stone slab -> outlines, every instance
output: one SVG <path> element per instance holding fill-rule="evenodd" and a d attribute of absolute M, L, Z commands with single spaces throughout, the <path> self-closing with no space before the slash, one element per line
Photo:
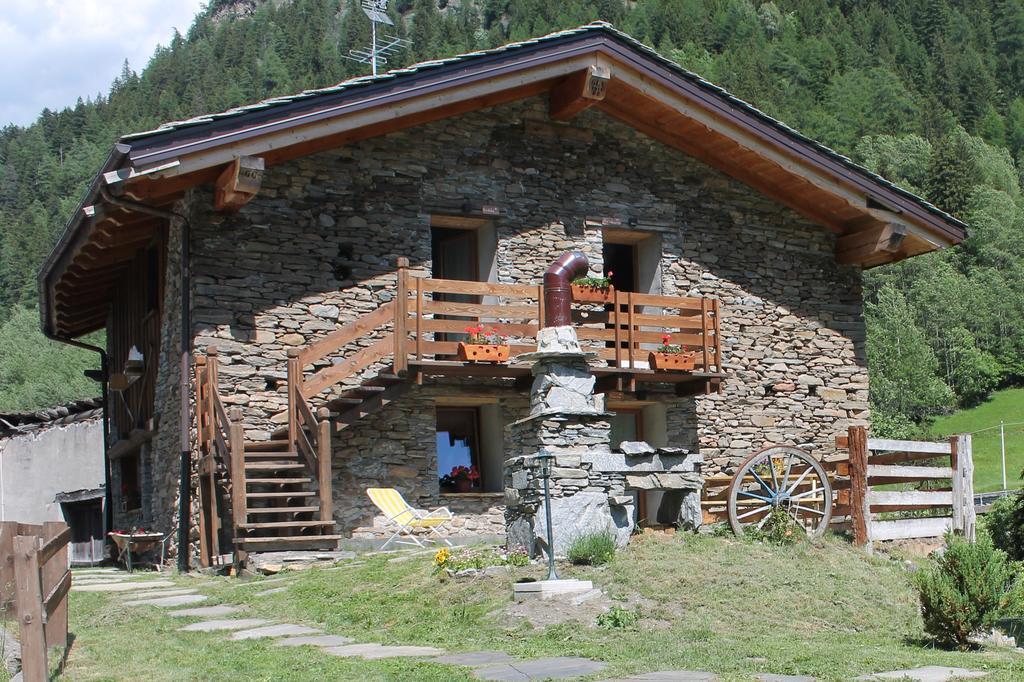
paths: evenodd
<path fill-rule="evenodd" d="M 513 587 L 515 598 L 546 598 L 554 596 L 586 593 L 593 590 L 592 582 L 572 579 L 562 579 L 560 580 L 545 580 L 521 583 L 515 583 Z"/>
<path fill-rule="evenodd" d="M 203 621 L 190 624 L 179 629 L 179 631 L 190 632 L 205 632 L 227 630 L 236 630 L 253 628 L 264 625 L 269 622 L 265 619 L 251 618 L 246 619 L 232 619 Z"/>
<path fill-rule="evenodd" d="M 918 682 L 945 682 L 956 679 L 979 678 L 987 676 L 988 672 L 958 668 L 938 666 L 927 666 L 919 668 L 870 674 L 855 678 L 859 680 L 900 680 L 909 679 Z"/>
<path fill-rule="evenodd" d="M 789 675 L 767 673 L 757 675 L 755 678 L 761 682 L 817 682 L 817 678 L 811 676 L 799 675 Z"/>
<path fill-rule="evenodd" d="M 194 608 L 169 611 L 166 615 L 178 617 L 219 617 L 236 614 L 242 611 L 242 607 L 226 605 L 218 605 L 214 606 L 200 607 Z"/>
<path fill-rule="evenodd" d="M 476 669 L 473 674 L 477 679 L 501 682 L 527 682 L 531 680 L 563 679 L 592 674 L 601 671 L 607 666 L 603 663 L 584 658 L 570 657 L 557 657 L 516 662 L 512 664 L 502 664 Z"/>
<path fill-rule="evenodd" d="M 119 592 L 144 590 L 156 587 L 175 587 L 176 583 L 166 580 L 155 580 L 151 581 L 124 582 L 80 585 L 72 585 L 72 591 L 85 592 Z"/>
<path fill-rule="evenodd" d="M 288 587 L 277 587 L 253 593 L 253 597 L 262 597 L 285 592 L 288 590 Z"/>
<path fill-rule="evenodd" d="M 177 596 L 189 594 L 195 594 L 199 591 L 195 588 L 184 588 L 182 589 L 164 589 L 139 592 L 133 592 L 126 596 L 132 599 L 138 599 L 162 597 Z"/>
<path fill-rule="evenodd" d="M 143 606 L 170 607 L 182 606 L 199 603 L 208 599 L 207 595 L 195 594 L 186 594 L 184 595 L 146 599 L 131 600 L 124 602 L 125 605 L 134 606 Z"/>
<path fill-rule="evenodd" d="M 715 682 L 720 679 L 716 674 L 704 671 L 694 671 L 679 670 L 675 671 L 661 671 L 644 673 L 627 678 L 621 678 L 605 682 Z"/>
<path fill-rule="evenodd" d="M 436 656 L 445 652 L 443 650 L 431 647 L 419 646 L 382 646 L 380 648 L 361 655 L 362 658 L 369 660 L 398 657 L 425 657 Z"/>
<path fill-rule="evenodd" d="M 456 654 L 447 654 L 430 660 L 432 662 L 451 665 L 464 666 L 487 666 L 505 663 L 510 663 L 517 660 L 505 652 L 499 651 L 479 651 Z"/>
<path fill-rule="evenodd" d="M 348 637 L 333 635 L 309 635 L 305 636 L 291 637 L 275 641 L 275 646 L 300 646 L 335 647 L 351 643 L 353 639 Z"/>
<path fill-rule="evenodd" d="M 362 656 L 367 653 L 375 651 L 383 647 L 377 643 L 360 643 L 358 644 L 351 644 L 342 646 L 323 648 L 324 652 L 331 655 L 341 657 L 353 657 Z"/>
<path fill-rule="evenodd" d="M 236 632 L 231 635 L 231 640 L 241 640 L 274 637 L 279 637 L 303 635 L 322 634 L 322 630 L 302 625 L 286 623 L 255 628 Z"/>

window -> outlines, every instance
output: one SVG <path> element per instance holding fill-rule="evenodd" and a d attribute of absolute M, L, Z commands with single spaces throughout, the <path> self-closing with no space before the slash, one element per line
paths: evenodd
<path fill-rule="evenodd" d="M 610 446 L 617 449 L 623 441 L 636 441 L 643 440 L 643 414 L 641 409 L 615 408 L 615 413 L 610 422 Z"/>
<path fill-rule="evenodd" d="M 436 426 L 437 457 L 440 488 L 442 493 L 466 493 L 481 490 L 481 462 L 479 442 L 478 413 L 476 408 L 439 408 L 437 409 Z"/>
<path fill-rule="evenodd" d="M 500 493 L 503 489 L 504 460 L 503 455 L 503 428 L 499 405 L 494 403 L 472 406 L 451 406 L 439 405 L 436 409 L 436 434 L 437 466 L 440 492 L 444 494 L 465 493 Z"/>
<path fill-rule="evenodd" d="M 129 454 L 119 459 L 120 501 L 122 511 L 135 510 L 141 508 L 140 450 L 132 454 Z"/>

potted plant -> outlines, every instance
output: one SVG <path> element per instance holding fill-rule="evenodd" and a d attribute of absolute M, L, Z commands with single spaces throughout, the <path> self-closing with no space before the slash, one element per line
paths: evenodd
<path fill-rule="evenodd" d="M 695 368 L 696 351 L 685 352 L 680 344 L 671 344 L 671 333 L 662 335 L 662 346 L 656 351 L 650 351 L 648 360 L 650 367 L 656 370 L 679 371 L 691 371 Z"/>
<path fill-rule="evenodd" d="M 507 343 L 507 337 L 501 334 L 494 327 L 485 329 L 482 325 L 466 327 L 465 331 L 468 335 L 466 341 L 458 343 L 458 355 L 461 360 L 466 361 L 499 363 L 508 361 L 510 349 Z"/>
<path fill-rule="evenodd" d="M 480 479 L 480 475 L 475 465 L 468 467 L 462 465 L 458 465 L 452 468 L 451 472 L 440 479 L 440 483 L 443 488 L 452 489 L 453 488 L 459 493 L 466 493 L 470 492 Z"/>
<path fill-rule="evenodd" d="M 577 302 L 608 303 L 612 301 L 614 296 L 614 288 L 611 284 L 612 270 L 602 277 L 582 277 L 571 281 L 572 299 Z"/>

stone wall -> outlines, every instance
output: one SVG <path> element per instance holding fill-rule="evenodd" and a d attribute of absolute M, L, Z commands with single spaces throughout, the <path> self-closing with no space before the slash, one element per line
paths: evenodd
<path fill-rule="evenodd" d="M 721 394 L 672 403 L 669 423 L 670 439 L 696 441 L 711 471 L 731 468 L 754 449 L 770 442 L 797 445 L 823 453 L 847 426 L 868 419 L 859 269 L 834 264 L 834 235 L 736 181 L 591 109 L 567 125 L 547 123 L 545 99 L 534 98 L 358 143 L 268 169 L 261 193 L 235 216 L 215 216 L 209 192 L 198 193 L 193 235 L 194 315 L 196 347 L 214 343 L 222 350 L 221 386 L 227 402 L 243 407 L 250 438 L 265 438 L 283 419 L 286 354 L 393 298 L 396 257 L 409 256 L 414 274 L 430 274 L 430 215 L 463 213 L 465 207 L 498 206 L 496 276 L 501 282 L 538 282 L 550 262 L 567 249 L 583 249 L 600 272 L 602 224 L 648 232 L 661 240 L 660 287 L 665 294 L 717 296 L 722 301 L 723 354 L 729 376 Z M 395 484 L 427 502 L 437 495 L 435 465 L 429 452 L 433 425 L 414 394 L 336 438 L 337 515 L 345 528 L 361 522 L 365 481 Z"/>

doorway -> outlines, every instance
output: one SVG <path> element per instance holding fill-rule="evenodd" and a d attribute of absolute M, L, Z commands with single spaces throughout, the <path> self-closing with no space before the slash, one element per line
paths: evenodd
<path fill-rule="evenodd" d="M 71 541 L 69 545 L 69 559 L 72 565 L 95 565 L 105 560 L 103 522 L 103 497 L 95 498 L 61 503 L 63 515 L 71 531 Z"/>

